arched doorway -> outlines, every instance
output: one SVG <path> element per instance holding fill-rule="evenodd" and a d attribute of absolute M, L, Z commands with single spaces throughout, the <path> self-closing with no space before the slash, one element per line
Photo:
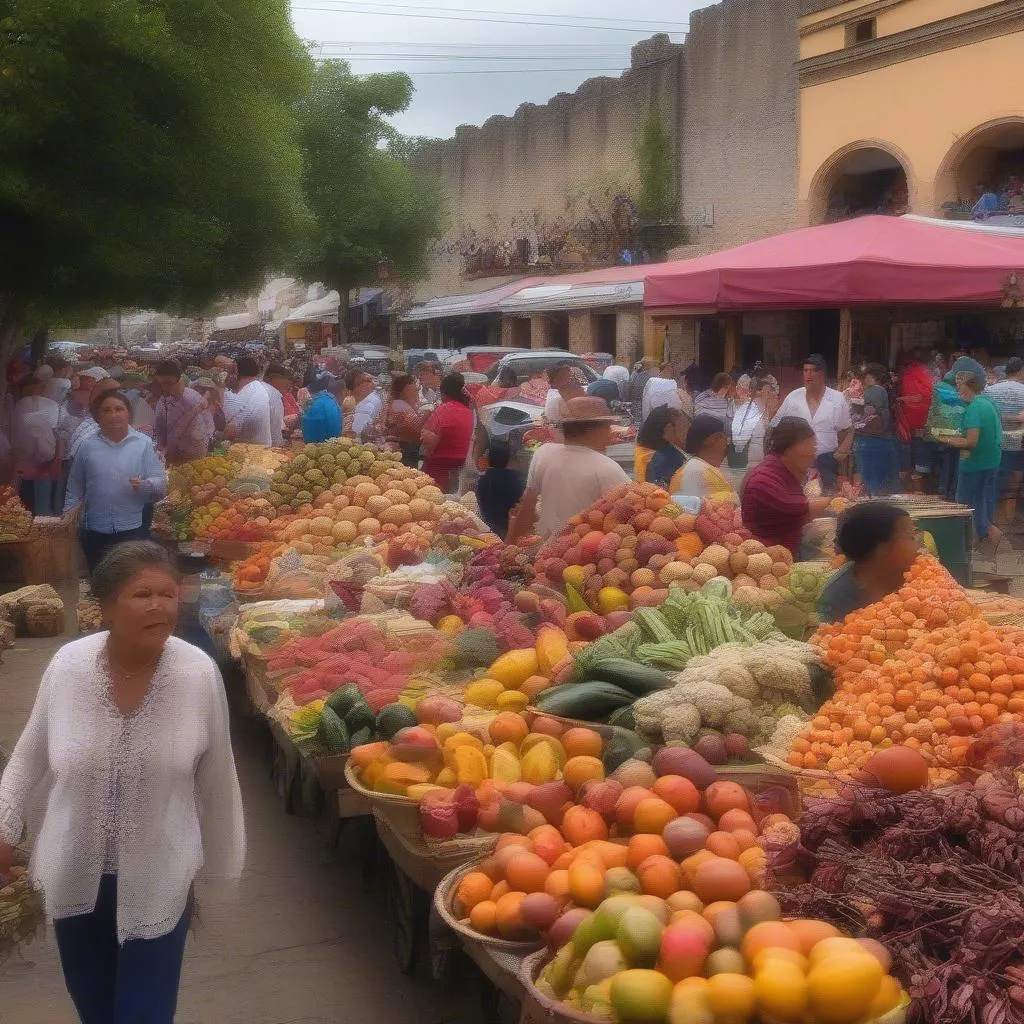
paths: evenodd
<path fill-rule="evenodd" d="M 809 195 L 811 224 L 832 223 L 872 214 L 899 216 L 910 210 L 908 177 L 904 163 L 889 149 L 866 142 L 847 147 L 833 156 L 820 168 L 812 183 Z"/>
<path fill-rule="evenodd" d="M 941 213 L 953 219 L 967 219 L 975 216 L 981 219 L 1011 215 L 1024 216 L 1024 117 L 1011 117 L 988 123 L 967 134 L 956 143 L 943 162 L 936 180 L 936 201 Z"/>

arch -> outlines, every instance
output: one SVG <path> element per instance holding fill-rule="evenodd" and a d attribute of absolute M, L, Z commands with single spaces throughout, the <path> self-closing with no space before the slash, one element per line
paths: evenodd
<path fill-rule="evenodd" d="M 991 120 L 967 132 L 956 140 L 940 164 L 935 181 L 935 202 L 937 210 L 951 216 L 963 215 L 974 203 L 976 186 L 984 182 L 994 186 L 999 183 L 985 181 L 995 172 L 998 155 L 1020 152 L 1024 163 L 1024 116 L 1012 115 Z"/>
<path fill-rule="evenodd" d="M 900 148 L 889 142 L 877 139 L 862 139 L 842 147 L 825 160 L 813 177 L 809 187 L 807 201 L 808 218 L 811 226 L 825 222 L 833 193 L 840 181 L 856 163 L 858 159 L 888 158 L 892 170 L 901 171 L 908 195 L 908 209 L 913 209 L 916 195 L 916 183 L 910 169 L 911 165 L 908 157 Z"/>

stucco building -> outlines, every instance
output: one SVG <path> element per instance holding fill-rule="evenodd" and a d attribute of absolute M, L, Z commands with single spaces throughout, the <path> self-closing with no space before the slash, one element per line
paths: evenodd
<path fill-rule="evenodd" d="M 449 231 L 434 245 L 430 275 L 413 287 L 413 302 L 477 293 L 477 299 L 436 302 L 401 331 L 406 345 L 473 344 L 553 345 L 578 351 L 613 350 L 622 359 L 664 351 L 676 361 L 728 362 L 727 356 L 785 366 L 813 347 L 836 349 L 839 310 L 763 314 L 658 325 L 642 314 L 642 264 L 588 289 L 585 282 L 559 290 L 553 279 L 644 257 L 644 227 L 637 213 L 637 143 L 642 124 L 653 112 L 670 135 L 677 205 L 669 258 L 685 258 L 749 242 L 795 227 L 875 212 L 967 217 L 983 193 L 1008 214 L 1024 210 L 1024 72 L 1024 0 L 727 0 L 693 14 L 684 44 L 659 35 L 634 47 L 631 68 L 618 79 L 597 78 L 542 105 L 523 104 L 512 117 L 496 117 L 426 147 L 420 166 L 443 179 L 453 208 Z M 860 327 L 865 343 L 880 355 L 888 348 L 899 312 L 879 311 L 877 322 Z M 946 326 L 938 315 L 903 332 L 907 340 L 940 341 Z M 535 286 L 517 298 L 509 283 L 529 276 Z"/>

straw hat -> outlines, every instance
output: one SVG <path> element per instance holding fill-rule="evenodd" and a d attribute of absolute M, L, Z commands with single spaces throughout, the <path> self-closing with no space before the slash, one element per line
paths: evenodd
<path fill-rule="evenodd" d="M 618 417 L 612 415 L 609 406 L 605 400 L 595 396 L 586 396 L 569 399 L 566 403 L 567 410 L 562 420 L 562 424 L 571 423 L 613 423 L 618 421 Z"/>

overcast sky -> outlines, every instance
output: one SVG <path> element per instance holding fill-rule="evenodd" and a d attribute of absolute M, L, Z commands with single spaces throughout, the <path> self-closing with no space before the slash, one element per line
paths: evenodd
<path fill-rule="evenodd" d="M 294 24 L 299 35 L 319 47 L 313 53 L 348 59 L 356 74 L 400 69 L 412 75 L 416 90 L 410 109 L 395 119 L 396 128 L 409 135 L 449 137 L 459 124 L 482 124 L 491 114 L 512 114 L 521 102 L 542 103 L 559 92 L 573 92 L 583 80 L 603 74 L 615 76 L 629 66 L 629 49 L 635 42 L 665 30 L 675 42 L 683 41 L 688 12 L 708 5 L 711 0 L 632 0 L 628 5 L 607 0 L 366 0 L 291 0 Z"/>

